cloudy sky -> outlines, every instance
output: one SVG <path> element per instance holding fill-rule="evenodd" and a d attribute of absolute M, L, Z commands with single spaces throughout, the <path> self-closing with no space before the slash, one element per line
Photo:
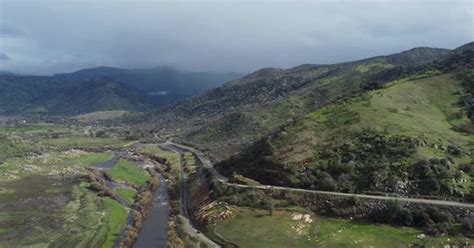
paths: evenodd
<path fill-rule="evenodd" d="M 0 70 L 31 74 L 47 74 L 72 71 L 83 68 L 103 65 L 130 68 L 152 67 L 166 65 L 193 71 L 224 71 L 249 72 L 264 67 L 289 67 L 305 63 L 332 63 L 397 52 L 418 46 L 453 48 L 474 40 L 473 1 L 347 1 L 298 1 L 294 2 L 274 1 L 217 1 L 213 2 L 161 1 L 120 1 L 104 0 L 100 1 L 84 0 L 79 1 L 63 0 L 0 0 Z"/>

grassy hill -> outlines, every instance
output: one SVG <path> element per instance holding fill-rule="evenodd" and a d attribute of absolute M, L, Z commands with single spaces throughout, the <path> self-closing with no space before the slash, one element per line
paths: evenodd
<path fill-rule="evenodd" d="M 347 192 L 390 192 L 400 194 L 409 194 L 442 195 L 468 198 L 471 193 L 474 141 L 473 122 L 468 118 L 466 106 L 462 100 L 465 92 L 462 80 L 458 79 L 457 73 L 439 73 L 433 72 L 401 79 L 392 82 L 379 89 L 351 98 L 339 103 L 331 104 L 309 113 L 294 123 L 287 125 L 280 131 L 247 149 L 244 153 L 218 164 L 216 168 L 228 175 L 237 173 L 264 183 L 286 185 L 315 189 L 332 190 Z"/>

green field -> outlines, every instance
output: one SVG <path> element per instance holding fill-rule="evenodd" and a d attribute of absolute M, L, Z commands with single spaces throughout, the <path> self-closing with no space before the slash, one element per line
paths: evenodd
<path fill-rule="evenodd" d="M 112 169 L 108 172 L 113 179 L 122 182 L 126 182 L 137 185 L 142 186 L 146 186 L 149 179 L 149 174 L 143 169 L 137 166 L 133 162 L 121 159 L 116 164 Z"/>
<path fill-rule="evenodd" d="M 85 122 L 94 121 L 115 119 L 124 117 L 125 114 L 130 113 L 127 111 L 119 110 L 116 110 L 112 111 L 99 111 L 85 114 L 79 115 L 72 117 L 74 119 Z"/>
<path fill-rule="evenodd" d="M 91 243 L 93 247 L 99 246 L 104 248 L 113 247 L 115 241 L 119 236 L 122 230 L 126 223 L 128 213 L 126 209 L 116 201 L 109 198 L 105 198 L 104 201 L 107 215 L 106 216 L 103 225 L 101 225 L 96 235 Z"/>
<path fill-rule="evenodd" d="M 145 145 L 139 148 L 139 152 L 143 154 L 147 154 L 159 156 L 164 158 L 169 162 L 171 163 L 171 171 L 174 175 L 178 175 L 180 162 L 180 156 L 178 153 L 164 150 L 159 147 L 155 145 Z"/>
<path fill-rule="evenodd" d="M 4 164 L 0 168 L 0 178 L 2 182 L 23 178 L 27 176 L 43 175 L 54 176 L 72 176 L 86 173 L 85 172 L 85 166 L 106 161 L 110 159 L 112 155 L 111 153 L 88 153 L 80 151 L 69 151 L 65 152 L 56 152 L 46 153 L 42 155 L 33 157 L 23 157 L 7 159 Z"/>
<path fill-rule="evenodd" d="M 122 198 L 130 204 L 132 204 L 134 201 L 137 194 L 136 190 L 129 188 L 118 188 L 117 190 L 116 188 L 116 193 Z"/>
<path fill-rule="evenodd" d="M 9 158 L 0 168 L 0 215 L 0 247 L 17 247 L 21 246 L 48 247 L 99 247 L 102 242 L 112 243 L 115 236 L 122 228 L 127 215 L 126 209 L 113 200 L 99 197 L 87 189 L 87 183 L 81 183 L 80 177 L 86 173 L 85 166 L 109 160 L 112 154 L 108 153 L 88 153 L 80 151 L 69 151 L 65 152 L 53 152 L 33 157 Z"/>
<path fill-rule="evenodd" d="M 179 154 L 176 153 L 171 151 L 167 151 L 162 149 L 156 145 L 143 145 L 143 146 L 139 148 L 139 152 L 145 154 L 155 155 L 160 156 L 165 158 L 169 161 L 173 163 L 174 162 L 179 161 Z"/>
<path fill-rule="evenodd" d="M 33 123 L 29 124 L 20 124 L 13 126 L 0 127 L 0 132 L 11 133 L 31 134 L 44 133 L 66 132 L 72 131 L 72 128 L 66 126 L 54 124 L 46 123 Z"/>
<path fill-rule="evenodd" d="M 87 184 L 81 184 L 77 181 L 65 183 L 60 180 L 37 176 L 0 184 L 3 190 L 0 199 L 0 204 L 8 204 L 0 210 L 0 247 L 17 247 L 21 246 L 48 247 L 111 247 L 124 226 L 128 214 L 126 209 L 115 201 L 109 198 L 102 198 L 87 189 Z"/>
<path fill-rule="evenodd" d="M 360 222 L 342 219 L 336 219 L 317 216 L 311 216 L 312 222 L 308 223 L 303 220 L 292 220 L 292 212 L 276 210 L 273 216 L 269 216 L 268 211 L 243 208 L 239 208 L 232 211 L 237 215 L 230 219 L 219 222 L 214 229 L 214 233 L 225 239 L 242 247 L 363 247 L 380 247 L 391 248 L 408 247 L 412 244 L 426 245 L 424 247 L 442 247 L 446 244 L 461 244 L 467 239 L 459 237 L 442 237 L 436 238 L 427 236 L 422 240 L 416 237 L 423 232 L 412 228 L 400 228 L 384 225 L 376 225 Z"/>
<path fill-rule="evenodd" d="M 123 139 L 103 138 L 97 138 L 83 137 L 79 136 L 77 137 L 72 137 L 52 139 L 45 139 L 42 143 L 46 145 L 50 145 L 63 148 L 87 147 L 100 147 L 104 146 L 113 147 L 123 147 L 131 143 L 133 141 Z"/>

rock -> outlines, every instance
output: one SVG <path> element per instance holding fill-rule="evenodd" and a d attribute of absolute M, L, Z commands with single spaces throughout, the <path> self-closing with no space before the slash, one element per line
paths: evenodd
<path fill-rule="evenodd" d="M 301 214 L 293 214 L 292 216 L 292 220 L 301 220 L 303 217 L 303 215 Z"/>
<path fill-rule="evenodd" d="M 303 217 L 304 221 L 307 223 L 311 223 L 314 221 L 310 218 L 312 217 L 308 214 L 305 214 Z"/>
<path fill-rule="evenodd" d="M 420 234 L 416 236 L 418 239 L 424 239 L 426 237 L 425 234 Z"/>

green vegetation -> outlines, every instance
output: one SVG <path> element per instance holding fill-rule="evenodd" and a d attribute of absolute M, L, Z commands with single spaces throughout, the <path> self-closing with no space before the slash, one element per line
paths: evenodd
<path fill-rule="evenodd" d="M 343 103 L 326 106 L 317 111 L 310 113 L 271 138 L 257 143 L 249 148 L 242 154 L 216 165 L 221 171 L 230 176 L 233 171 L 245 177 L 269 184 L 290 185 L 306 188 L 348 192 L 388 192 L 403 194 L 441 195 L 459 197 L 464 197 L 471 193 L 469 168 L 473 161 L 472 152 L 474 148 L 474 134 L 461 128 L 471 122 L 465 114 L 465 107 L 461 103 L 461 84 L 452 73 L 397 81 L 386 87 L 372 91 Z"/>
<path fill-rule="evenodd" d="M 164 158 L 168 161 L 172 163 L 179 161 L 179 154 L 175 152 L 171 151 L 164 150 L 159 147 L 156 145 L 145 145 L 141 147 L 140 146 L 139 152 L 145 154 L 152 155 L 156 155 Z"/>
<path fill-rule="evenodd" d="M 31 157 L 11 158 L 6 160 L 0 168 L 0 177 L 2 181 L 8 181 L 23 178 L 26 176 L 42 175 L 57 176 L 77 176 L 85 173 L 85 166 L 98 163 L 105 162 L 111 158 L 112 154 L 108 153 L 88 153 L 80 151 L 68 151 L 59 153 L 55 152 L 47 153 L 39 156 Z"/>
<path fill-rule="evenodd" d="M 184 243 L 184 247 L 193 248 L 200 248 L 209 247 L 204 243 L 202 243 L 200 239 L 197 237 L 190 235 L 187 230 L 183 218 L 182 220 L 182 216 L 178 216 L 176 219 L 176 230 L 179 237 L 182 241 Z"/>
<path fill-rule="evenodd" d="M 124 117 L 127 113 L 130 113 L 127 111 L 120 110 L 117 110 L 113 111 L 100 111 L 79 115 L 78 115 L 71 118 L 84 122 L 107 120 L 115 119 Z"/>
<path fill-rule="evenodd" d="M 136 190 L 129 188 L 119 188 L 115 190 L 118 195 L 119 196 L 125 200 L 130 204 L 132 204 L 134 201 L 137 194 Z"/>
<path fill-rule="evenodd" d="M 360 64 L 356 66 L 355 66 L 354 70 L 360 73 L 365 73 L 375 69 L 382 69 L 391 68 L 395 67 L 391 64 L 387 63 L 384 61 L 375 61 L 373 62 L 364 64 Z"/>
<path fill-rule="evenodd" d="M 109 175 L 115 180 L 122 182 L 126 182 L 140 186 L 146 186 L 149 179 L 149 174 L 143 169 L 139 167 L 134 163 L 126 160 L 120 159 L 113 168 L 108 171 Z"/>
<path fill-rule="evenodd" d="M 27 150 L 25 144 L 22 143 L 14 140 L 4 135 L 0 134 L 0 164 L 5 160 L 8 158 L 13 157 L 21 157 L 25 155 Z"/>
<path fill-rule="evenodd" d="M 125 224 L 127 216 L 127 210 L 122 206 L 110 198 L 102 198 L 89 191 L 86 183 L 81 183 L 80 187 L 75 186 L 74 191 L 74 199 L 68 203 L 64 209 L 64 216 L 68 229 L 72 235 L 65 235 L 55 241 L 53 247 L 62 247 L 68 245 L 78 247 L 112 247 L 121 230 Z"/>
<path fill-rule="evenodd" d="M 426 247 L 442 247 L 446 244 L 457 245 L 464 245 L 466 241 L 471 242 L 470 240 L 460 237 L 435 237 L 427 236 L 423 239 L 416 238 L 423 232 L 412 228 L 400 228 L 383 225 L 376 225 L 360 222 L 348 220 L 328 218 L 317 216 L 310 216 L 311 221 L 305 221 L 304 218 L 298 219 L 297 213 L 275 210 L 273 216 L 268 215 L 268 211 L 242 208 L 232 209 L 236 216 L 233 218 L 218 222 L 213 231 L 221 237 L 242 247 L 388 247 L 405 247 L 411 245 L 423 245 Z"/>
<path fill-rule="evenodd" d="M 104 203 L 106 210 L 107 215 L 105 218 L 105 222 L 99 229 L 96 236 L 93 240 L 92 243 L 104 248 L 113 247 L 115 241 L 119 236 L 123 227 L 125 226 L 128 214 L 127 210 L 121 205 L 117 202 L 109 198 L 105 198 Z"/>
<path fill-rule="evenodd" d="M 44 144 L 63 148 L 86 147 L 98 147 L 102 146 L 119 147 L 123 147 L 132 142 L 124 139 L 104 138 L 96 138 L 82 137 L 72 137 L 52 139 L 48 139 L 43 141 Z"/>
<path fill-rule="evenodd" d="M 65 164 L 69 165 L 70 164 L 92 165 L 95 164 L 102 163 L 109 160 L 113 157 L 113 154 L 109 152 L 106 152 L 102 153 L 90 153 L 80 156 L 75 157 L 69 160 L 65 161 Z"/>
<path fill-rule="evenodd" d="M 88 153 L 81 151 L 67 151 L 65 152 L 50 152 L 39 156 L 10 158 L 0 167 L 0 202 L 4 207 L 0 211 L 0 243 L 8 247 L 29 246 L 35 245 L 53 247 L 73 246 L 78 247 L 99 247 L 106 240 L 113 242 L 114 234 L 122 228 L 124 219 L 120 213 L 127 212 L 121 205 L 112 200 L 99 197 L 94 193 L 88 190 L 86 183 L 80 183 L 79 178 L 86 173 L 85 166 L 110 160 L 112 153 Z M 109 223 L 110 229 L 98 232 L 103 223 Z M 114 211 L 114 216 L 108 217 Z"/>
<path fill-rule="evenodd" d="M 174 175 L 179 175 L 180 156 L 178 153 L 171 151 L 164 150 L 159 147 L 156 145 L 145 145 L 141 147 L 140 146 L 139 152 L 144 154 L 153 155 L 166 159 L 168 166 L 169 164 L 169 169 L 172 173 Z"/>
<path fill-rule="evenodd" d="M 125 224 L 127 216 L 127 210 L 112 199 L 99 197 L 87 189 L 87 184 L 75 181 L 67 183 L 60 180 L 51 179 L 47 177 L 35 176 L 0 184 L 2 191 L 0 195 L 0 204 L 11 204 L 11 207 L 3 208 L 0 212 L 0 232 L 6 236 L 0 236 L 0 246 L 12 247 L 36 245 L 48 247 L 111 247 Z M 42 201 L 36 201 L 37 197 L 41 197 Z M 64 199 L 69 199 L 65 203 Z"/>
<path fill-rule="evenodd" d="M 71 131 L 71 128 L 64 126 L 56 124 L 46 123 L 29 123 L 25 124 L 17 124 L 13 126 L 0 127 L 0 132 L 11 133 L 35 134 L 44 133 L 55 133 Z"/>
<path fill-rule="evenodd" d="M 191 174 L 195 173 L 197 168 L 196 161 L 193 154 L 189 152 L 185 152 L 184 155 L 184 169 L 186 173 Z"/>

